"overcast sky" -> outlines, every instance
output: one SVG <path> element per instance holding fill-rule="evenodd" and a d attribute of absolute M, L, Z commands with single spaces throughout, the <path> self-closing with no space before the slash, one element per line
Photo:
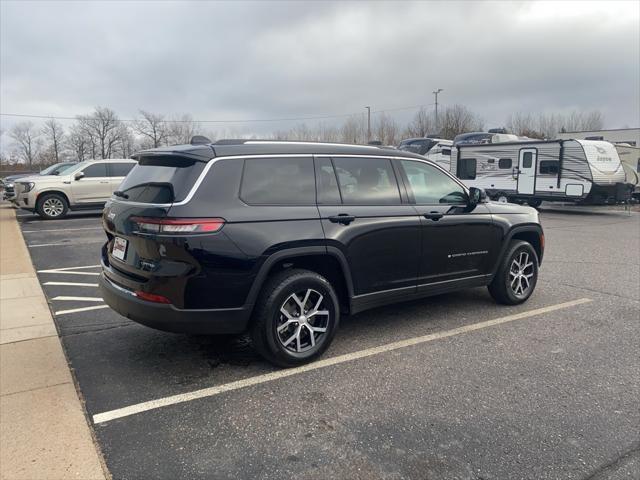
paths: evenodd
<path fill-rule="evenodd" d="M 245 120 L 345 114 L 362 111 L 367 104 L 375 111 L 433 103 L 433 89 L 444 88 L 439 100 L 444 104 L 464 104 L 484 118 L 486 127 L 503 126 L 509 112 L 564 112 L 574 110 L 601 110 L 607 127 L 640 126 L 640 1 L 523 3 L 495 2 L 292 2 L 232 2 L 107 1 L 103 2 L 21 1 L 0 0 L 1 113 L 66 116 L 88 113 L 96 105 L 112 107 L 123 118 L 132 118 L 140 108 L 169 115 L 191 113 L 195 119 Z M 226 124 L 235 133 L 263 132 L 293 127 L 294 120 L 269 123 Z M 404 123 L 416 110 L 390 110 L 395 119 Z M 3 129 L 17 120 L 2 116 Z M 341 118 L 324 121 L 341 123 Z"/>

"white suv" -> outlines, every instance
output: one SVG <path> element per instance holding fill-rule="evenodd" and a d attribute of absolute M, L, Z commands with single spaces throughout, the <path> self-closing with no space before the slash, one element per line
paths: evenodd
<path fill-rule="evenodd" d="M 69 210 L 91 209 L 102 208 L 137 161 L 129 159 L 105 159 L 103 160 L 91 160 L 74 164 L 54 175 L 48 175 L 20 178 L 15 184 L 17 206 L 23 209 L 38 213 L 44 219 L 56 219 L 63 218 Z"/>

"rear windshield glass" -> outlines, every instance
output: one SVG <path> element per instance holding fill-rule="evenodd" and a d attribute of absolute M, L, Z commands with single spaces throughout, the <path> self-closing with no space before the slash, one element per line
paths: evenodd
<path fill-rule="evenodd" d="M 170 203 L 184 200 L 205 167 L 206 163 L 182 157 L 170 156 L 159 156 L 140 159 L 139 163 L 132 169 L 118 188 L 116 196 L 125 200 L 146 203 Z"/>

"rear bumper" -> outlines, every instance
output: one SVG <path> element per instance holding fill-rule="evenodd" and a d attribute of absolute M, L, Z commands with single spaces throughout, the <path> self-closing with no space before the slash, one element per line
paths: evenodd
<path fill-rule="evenodd" d="M 102 273 L 99 278 L 99 286 L 105 303 L 121 315 L 126 317 L 133 321 L 152 328 L 165 331 L 179 333 L 208 334 L 235 334 L 244 332 L 247 328 L 250 315 L 250 311 L 244 307 L 239 308 L 196 310 L 188 310 L 178 309 L 171 305 L 150 302 L 136 297 L 133 292 L 115 284 Z"/>

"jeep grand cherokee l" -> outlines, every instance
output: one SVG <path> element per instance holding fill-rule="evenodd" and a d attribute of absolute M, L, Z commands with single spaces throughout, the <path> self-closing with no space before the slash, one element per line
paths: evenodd
<path fill-rule="evenodd" d="M 122 315 L 142 324 L 165 331 L 222 334 L 249 331 L 257 350 L 272 363 L 287 367 L 311 361 L 326 350 L 335 334 L 341 314 L 354 314 L 376 306 L 485 285 L 497 302 L 514 305 L 525 301 L 534 291 L 544 246 L 543 232 L 535 209 L 519 205 L 488 203 L 481 189 L 467 188 L 447 172 L 417 154 L 370 146 L 293 142 L 251 141 L 222 141 L 216 143 L 170 147 L 143 151 L 134 156 L 139 161 L 104 208 L 103 223 L 108 239 L 102 250 L 101 291 L 106 303 Z"/>

